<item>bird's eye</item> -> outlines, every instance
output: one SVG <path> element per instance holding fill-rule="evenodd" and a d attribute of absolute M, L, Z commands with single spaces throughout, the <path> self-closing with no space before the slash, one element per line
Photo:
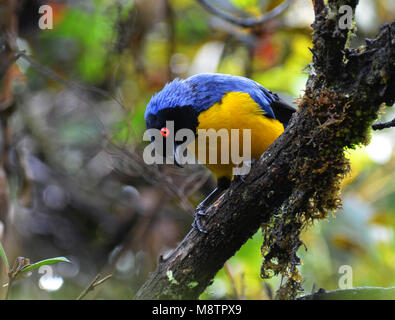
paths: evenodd
<path fill-rule="evenodd" d="M 165 127 L 163 127 L 160 131 L 162 136 L 165 137 L 169 136 L 170 132 L 170 130 Z"/>

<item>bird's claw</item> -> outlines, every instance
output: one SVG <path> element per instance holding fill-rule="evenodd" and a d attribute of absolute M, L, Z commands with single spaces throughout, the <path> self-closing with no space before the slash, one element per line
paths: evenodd
<path fill-rule="evenodd" d="M 246 179 L 247 175 L 235 175 L 234 177 L 234 181 L 237 182 L 241 181 L 243 183 L 247 182 L 246 181 Z"/>
<path fill-rule="evenodd" d="M 195 215 L 193 223 L 192 222 L 192 227 L 196 229 L 201 232 L 206 233 L 208 232 L 202 227 L 202 226 L 199 219 L 199 216 L 205 216 L 206 214 L 205 210 L 203 208 L 199 208 L 199 206 L 195 212 Z"/>

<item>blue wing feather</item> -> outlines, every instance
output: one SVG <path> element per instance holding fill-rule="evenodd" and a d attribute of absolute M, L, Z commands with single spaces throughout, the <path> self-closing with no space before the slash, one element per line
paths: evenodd
<path fill-rule="evenodd" d="M 242 77 L 223 74 L 199 74 L 183 80 L 176 79 L 166 85 L 160 92 L 153 96 L 147 107 L 145 115 L 146 119 L 149 113 L 155 114 L 160 110 L 164 108 L 188 106 L 191 106 L 198 112 L 204 111 L 216 103 L 221 101 L 224 95 L 229 92 L 243 92 L 248 93 L 261 108 L 267 117 L 275 118 L 274 112 L 270 105 L 274 100 L 278 99 L 274 94 L 256 82 L 250 79 Z"/>
<path fill-rule="evenodd" d="M 243 92 L 248 93 L 251 97 L 262 109 L 266 115 L 274 118 L 274 114 L 272 109 L 270 106 L 271 102 L 276 98 L 272 93 L 256 82 L 250 79 L 242 77 L 222 74 L 200 74 L 186 79 L 186 83 L 191 83 L 196 89 L 196 102 L 198 106 L 201 106 L 202 110 L 201 111 L 205 110 L 215 103 L 220 102 L 225 94 L 229 92 Z"/>

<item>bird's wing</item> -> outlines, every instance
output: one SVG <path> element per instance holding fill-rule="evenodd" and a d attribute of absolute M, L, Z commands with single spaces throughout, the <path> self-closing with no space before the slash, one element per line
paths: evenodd
<path fill-rule="evenodd" d="M 296 108 L 286 102 L 277 96 L 279 95 L 272 92 L 260 85 L 258 85 L 260 90 L 260 94 L 256 95 L 258 99 L 261 109 L 265 112 L 265 116 L 274 118 L 278 120 L 286 127 L 292 115 L 296 110 Z M 263 95 L 264 99 L 261 98 Z"/>
<path fill-rule="evenodd" d="M 291 119 L 292 115 L 296 110 L 297 109 L 293 106 L 287 103 L 283 100 L 279 98 L 274 100 L 273 100 L 270 106 L 272 109 L 274 113 L 276 119 L 283 123 L 285 129 L 288 124 L 289 120 Z"/>
<path fill-rule="evenodd" d="M 266 117 L 278 119 L 286 127 L 295 109 L 295 108 L 283 101 L 275 94 L 253 80 L 244 77 L 222 74 L 199 74 L 186 79 L 185 81 L 194 93 L 194 105 L 197 111 L 204 111 L 213 105 L 213 104 L 221 101 L 226 93 L 233 92 L 243 92 L 248 93 L 253 100 L 258 103 L 263 112 Z"/>

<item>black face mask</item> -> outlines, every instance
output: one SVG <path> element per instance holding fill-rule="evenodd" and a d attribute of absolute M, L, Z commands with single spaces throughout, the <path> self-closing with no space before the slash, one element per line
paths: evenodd
<path fill-rule="evenodd" d="M 178 130 L 183 129 L 188 129 L 195 133 L 196 137 L 196 129 L 198 125 L 198 112 L 191 106 L 185 106 L 179 107 L 166 108 L 159 111 L 155 114 L 149 114 L 146 119 L 146 126 L 148 130 L 153 128 L 158 130 L 162 133 L 159 139 L 159 141 L 155 141 L 155 137 L 151 137 L 151 142 L 154 142 L 159 148 L 157 149 L 159 153 L 165 158 L 167 153 L 166 140 L 170 138 L 174 139 Z M 168 137 L 165 136 L 166 121 L 172 121 L 174 125 L 174 132 L 168 132 Z M 174 148 L 186 141 L 186 136 L 183 141 L 173 141 Z M 175 150 L 169 150 L 168 156 L 174 154 Z M 176 161 L 175 163 L 180 166 Z"/>

